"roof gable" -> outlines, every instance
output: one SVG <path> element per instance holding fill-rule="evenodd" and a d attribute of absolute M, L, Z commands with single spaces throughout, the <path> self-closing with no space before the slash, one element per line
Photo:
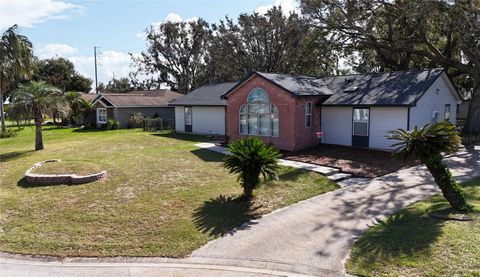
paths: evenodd
<path fill-rule="evenodd" d="M 328 96 L 334 94 L 321 79 L 314 77 L 297 75 L 279 74 L 274 73 L 252 72 L 245 79 L 241 81 L 224 94 L 224 97 L 228 97 L 234 90 L 243 84 L 249 81 L 252 77 L 257 76 L 266 80 L 281 88 L 281 89 L 294 95 L 295 96 Z"/>

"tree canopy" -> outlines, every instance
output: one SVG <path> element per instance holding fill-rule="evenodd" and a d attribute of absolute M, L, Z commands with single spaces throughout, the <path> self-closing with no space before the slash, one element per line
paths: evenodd
<path fill-rule="evenodd" d="M 480 73 L 480 1 L 468 0 L 435 0 L 427 1 L 405 0 L 388 1 L 384 0 L 361 0 L 351 1 L 333 0 L 329 1 L 307 0 L 302 0 L 301 5 L 304 16 L 314 27 L 327 32 L 330 37 L 334 37 L 336 42 L 343 47 L 346 54 L 356 54 L 359 60 L 355 69 L 361 72 L 400 70 L 431 67 L 445 67 L 450 77 L 458 80 L 456 85 L 465 85 L 467 90 L 472 89 L 472 98 L 471 105 L 465 128 L 467 132 L 480 133 Z"/>
<path fill-rule="evenodd" d="M 88 92 L 91 90 L 92 80 L 83 76 L 75 70 L 74 65 L 71 61 L 61 57 L 51 58 L 37 61 L 37 68 L 35 71 L 34 80 L 42 80 L 64 91 Z"/>

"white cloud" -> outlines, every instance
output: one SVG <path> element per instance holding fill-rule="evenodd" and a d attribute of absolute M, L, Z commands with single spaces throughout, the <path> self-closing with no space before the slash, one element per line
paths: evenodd
<path fill-rule="evenodd" d="M 32 27 L 36 24 L 55 19 L 66 19 L 70 18 L 72 12 L 78 11 L 83 9 L 83 7 L 78 5 L 62 1 L 48 0 L 0 0 L 0 7 L 1 14 L 0 19 L 0 29 L 9 27 L 15 24 L 17 24 L 22 27 Z"/>
<path fill-rule="evenodd" d="M 274 3 L 270 5 L 266 5 L 258 7 L 255 11 L 260 14 L 266 14 L 268 10 L 269 10 L 275 6 L 283 8 L 282 9 L 283 13 L 287 15 L 291 13 L 292 12 L 299 12 L 299 5 L 297 1 L 295 0 L 275 0 L 275 2 Z"/>
<path fill-rule="evenodd" d="M 198 20 L 199 19 L 198 17 L 194 17 L 188 18 L 184 20 L 183 19 L 179 14 L 175 13 L 171 12 L 173 13 L 170 13 L 165 17 L 163 21 L 154 22 L 150 24 L 151 27 L 156 28 L 160 26 L 162 24 L 169 22 L 173 23 L 184 22 L 193 22 Z M 135 34 L 138 38 L 145 39 L 147 34 L 145 33 L 147 32 L 143 31 Z"/>
<path fill-rule="evenodd" d="M 131 64 L 131 58 L 128 53 L 111 50 L 107 50 L 105 51 L 100 51 L 97 55 L 97 68 L 98 82 L 107 83 L 115 74 L 115 78 L 128 77 L 130 71 L 132 71 Z M 90 78 L 94 80 L 95 77 L 94 72 L 94 56 L 73 56 L 67 58 L 74 63 L 75 67 L 81 74 Z"/>
<path fill-rule="evenodd" d="M 41 45 L 36 49 L 36 53 L 35 53 L 39 58 L 43 59 L 58 56 L 64 57 L 74 55 L 78 53 L 78 49 L 73 47 L 66 44 L 62 44 L 50 43 L 52 44 Z"/>
<path fill-rule="evenodd" d="M 182 21 L 182 17 L 179 14 L 175 13 L 169 13 L 165 18 L 163 22 L 170 22 L 175 23 L 180 22 Z"/>

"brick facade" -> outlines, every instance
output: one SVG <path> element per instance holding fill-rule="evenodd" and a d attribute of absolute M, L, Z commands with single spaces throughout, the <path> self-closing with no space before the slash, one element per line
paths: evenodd
<path fill-rule="evenodd" d="M 295 151 L 317 145 L 319 141 L 316 134 L 320 129 L 320 108 L 317 104 L 320 97 L 298 97 L 267 80 L 254 74 L 253 76 L 229 94 L 227 98 L 226 131 L 227 136 L 231 140 L 247 137 L 246 135 L 240 135 L 239 128 L 239 113 L 241 106 L 247 103 L 247 98 L 252 89 L 257 88 L 261 88 L 267 91 L 271 103 L 275 104 L 279 110 L 279 137 L 258 136 L 266 143 L 271 144 L 280 149 L 290 151 Z M 305 102 L 312 101 L 312 126 L 309 128 L 305 127 Z"/>

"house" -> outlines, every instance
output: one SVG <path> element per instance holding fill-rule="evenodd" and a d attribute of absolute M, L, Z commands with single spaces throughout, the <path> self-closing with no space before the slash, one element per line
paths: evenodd
<path fill-rule="evenodd" d="M 175 130 L 178 132 L 191 132 L 201 134 L 208 134 L 225 135 L 225 113 L 227 104 L 227 100 L 222 98 L 222 95 L 236 85 L 236 83 L 219 83 L 215 84 L 209 84 L 201 87 L 191 92 L 185 96 L 174 101 L 170 104 L 175 107 Z"/>
<path fill-rule="evenodd" d="M 94 99 L 93 104 L 96 108 L 95 115 L 95 124 L 100 128 L 107 124 L 109 119 L 114 119 L 118 121 L 120 128 L 127 128 L 130 117 L 134 114 L 139 113 L 147 117 L 159 117 L 167 121 L 173 126 L 175 123 L 175 116 L 174 107 L 169 106 L 170 102 L 182 96 L 181 94 L 167 90 L 154 90 L 150 91 L 133 91 L 126 93 L 104 93 L 100 94 Z"/>
<path fill-rule="evenodd" d="M 294 151 L 315 146 L 322 143 L 390 150 L 392 141 L 387 139 L 388 131 L 400 128 L 411 129 L 415 126 L 421 127 L 428 123 L 445 120 L 455 123 L 457 104 L 461 104 L 461 99 L 443 69 L 429 69 L 395 72 L 319 77 L 297 76 L 281 74 L 254 72 L 226 92 L 224 96 L 227 100 L 226 134 L 230 140 L 253 136 L 258 136 L 265 142 L 273 145 L 282 150 Z"/>

